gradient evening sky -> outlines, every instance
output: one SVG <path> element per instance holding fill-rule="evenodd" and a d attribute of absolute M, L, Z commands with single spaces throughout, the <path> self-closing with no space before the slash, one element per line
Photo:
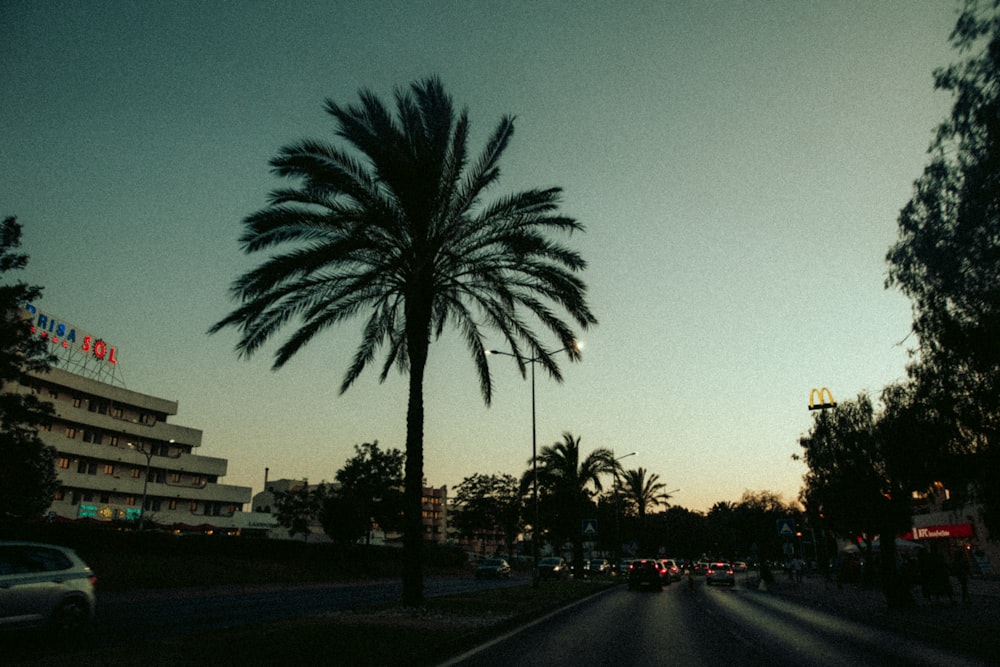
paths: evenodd
<path fill-rule="evenodd" d="M 130 389 L 179 401 L 176 423 L 204 430 L 201 454 L 230 460 L 225 483 L 262 489 L 264 476 L 329 481 L 362 441 L 404 449 L 406 380 L 396 373 L 379 386 L 375 369 L 342 396 L 337 389 L 360 337 L 360 320 L 317 339 L 279 372 L 270 371 L 272 346 L 249 361 L 236 358 L 234 330 L 209 337 L 205 331 L 233 307 L 227 288 L 237 275 L 262 260 L 238 249 L 242 217 L 263 207 L 268 191 L 284 184 L 269 173 L 267 161 L 281 146 L 303 138 L 331 138 L 332 121 L 321 109 L 325 98 L 353 104 L 364 87 L 390 102 L 394 89 L 435 73 L 473 121 L 473 154 L 505 112 L 518 117 L 496 196 L 535 185 L 564 187 L 564 210 L 588 228 L 568 241 L 590 262 L 584 275 L 599 326 L 585 333 L 584 361 L 565 367 L 565 383 L 537 377 L 538 443 L 551 445 L 565 430 L 581 437 L 584 452 L 600 446 L 637 454 L 622 463 L 657 473 L 684 507 L 704 511 L 717 501 L 737 501 L 744 490 L 771 490 L 794 500 L 806 468 L 790 458 L 812 421 L 807 405 L 811 388 L 827 386 L 839 401 L 905 377 L 911 304 L 897 291 L 884 290 L 886 251 L 896 238 L 896 219 L 924 165 L 934 128 L 951 107 L 948 94 L 933 91 L 932 71 L 959 58 L 947 43 L 958 9 L 949 0 L 717 2 L 46 2 L 6 0 L 0 4 L 0 157 L 0 215 L 17 215 L 31 263 L 19 278 L 46 288 L 40 308 L 117 346 L 121 376 Z M 508 357 L 493 357 L 494 405 L 484 407 L 465 344 L 451 331 L 433 345 L 426 379 L 425 476 L 429 484 L 453 486 L 472 473 L 522 473 L 531 454 L 530 387 Z"/>

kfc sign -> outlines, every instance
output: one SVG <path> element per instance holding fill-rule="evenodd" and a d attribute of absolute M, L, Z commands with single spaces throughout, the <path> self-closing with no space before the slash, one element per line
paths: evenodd
<path fill-rule="evenodd" d="M 956 524 L 918 527 L 914 527 L 911 535 L 914 540 L 928 539 L 973 537 L 973 528 L 971 523 Z"/>

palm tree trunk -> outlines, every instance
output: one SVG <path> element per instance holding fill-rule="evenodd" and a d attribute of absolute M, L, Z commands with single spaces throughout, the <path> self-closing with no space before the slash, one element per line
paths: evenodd
<path fill-rule="evenodd" d="M 402 572 L 403 604 L 410 607 L 420 606 L 423 602 L 423 578 L 422 574 L 423 554 L 422 488 L 423 480 L 423 427 L 424 423 L 423 382 L 429 346 L 428 328 L 424 327 L 421 333 L 408 333 L 408 350 L 410 363 L 409 376 L 409 395 L 408 399 L 404 493 L 403 556 Z"/>

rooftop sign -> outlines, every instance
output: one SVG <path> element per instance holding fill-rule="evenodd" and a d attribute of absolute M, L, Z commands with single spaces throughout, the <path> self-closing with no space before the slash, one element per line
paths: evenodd
<path fill-rule="evenodd" d="M 51 347 L 51 352 L 57 356 L 59 365 L 68 370 L 104 381 L 113 380 L 114 370 L 118 363 L 118 352 L 116 347 L 109 344 L 103 339 L 83 331 L 30 304 L 26 304 L 25 309 L 30 317 L 32 325 L 31 332 L 48 341 Z"/>

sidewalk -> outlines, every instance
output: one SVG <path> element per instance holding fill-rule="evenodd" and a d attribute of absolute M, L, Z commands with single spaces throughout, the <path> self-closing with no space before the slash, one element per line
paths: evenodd
<path fill-rule="evenodd" d="M 916 607 L 904 609 L 888 609 L 881 589 L 866 589 L 855 583 L 838 585 L 815 574 L 804 578 L 798 585 L 781 573 L 775 573 L 775 582 L 769 586 L 761 585 L 760 590 L 766 594 L 790 598 L 817 608 L 863 623 L 892 630 L 906 636 L 940 646 L 964 654 L 970 654 L 992 661 L 996 660 L 1000 653 L 1000 580 L 969 579 L 970 603 L 962 603 L 960 590 L 957 580 L 951 579 L 955 602 L 926 600 L 921 594 L 919 587 L 911 589 Z"/>

